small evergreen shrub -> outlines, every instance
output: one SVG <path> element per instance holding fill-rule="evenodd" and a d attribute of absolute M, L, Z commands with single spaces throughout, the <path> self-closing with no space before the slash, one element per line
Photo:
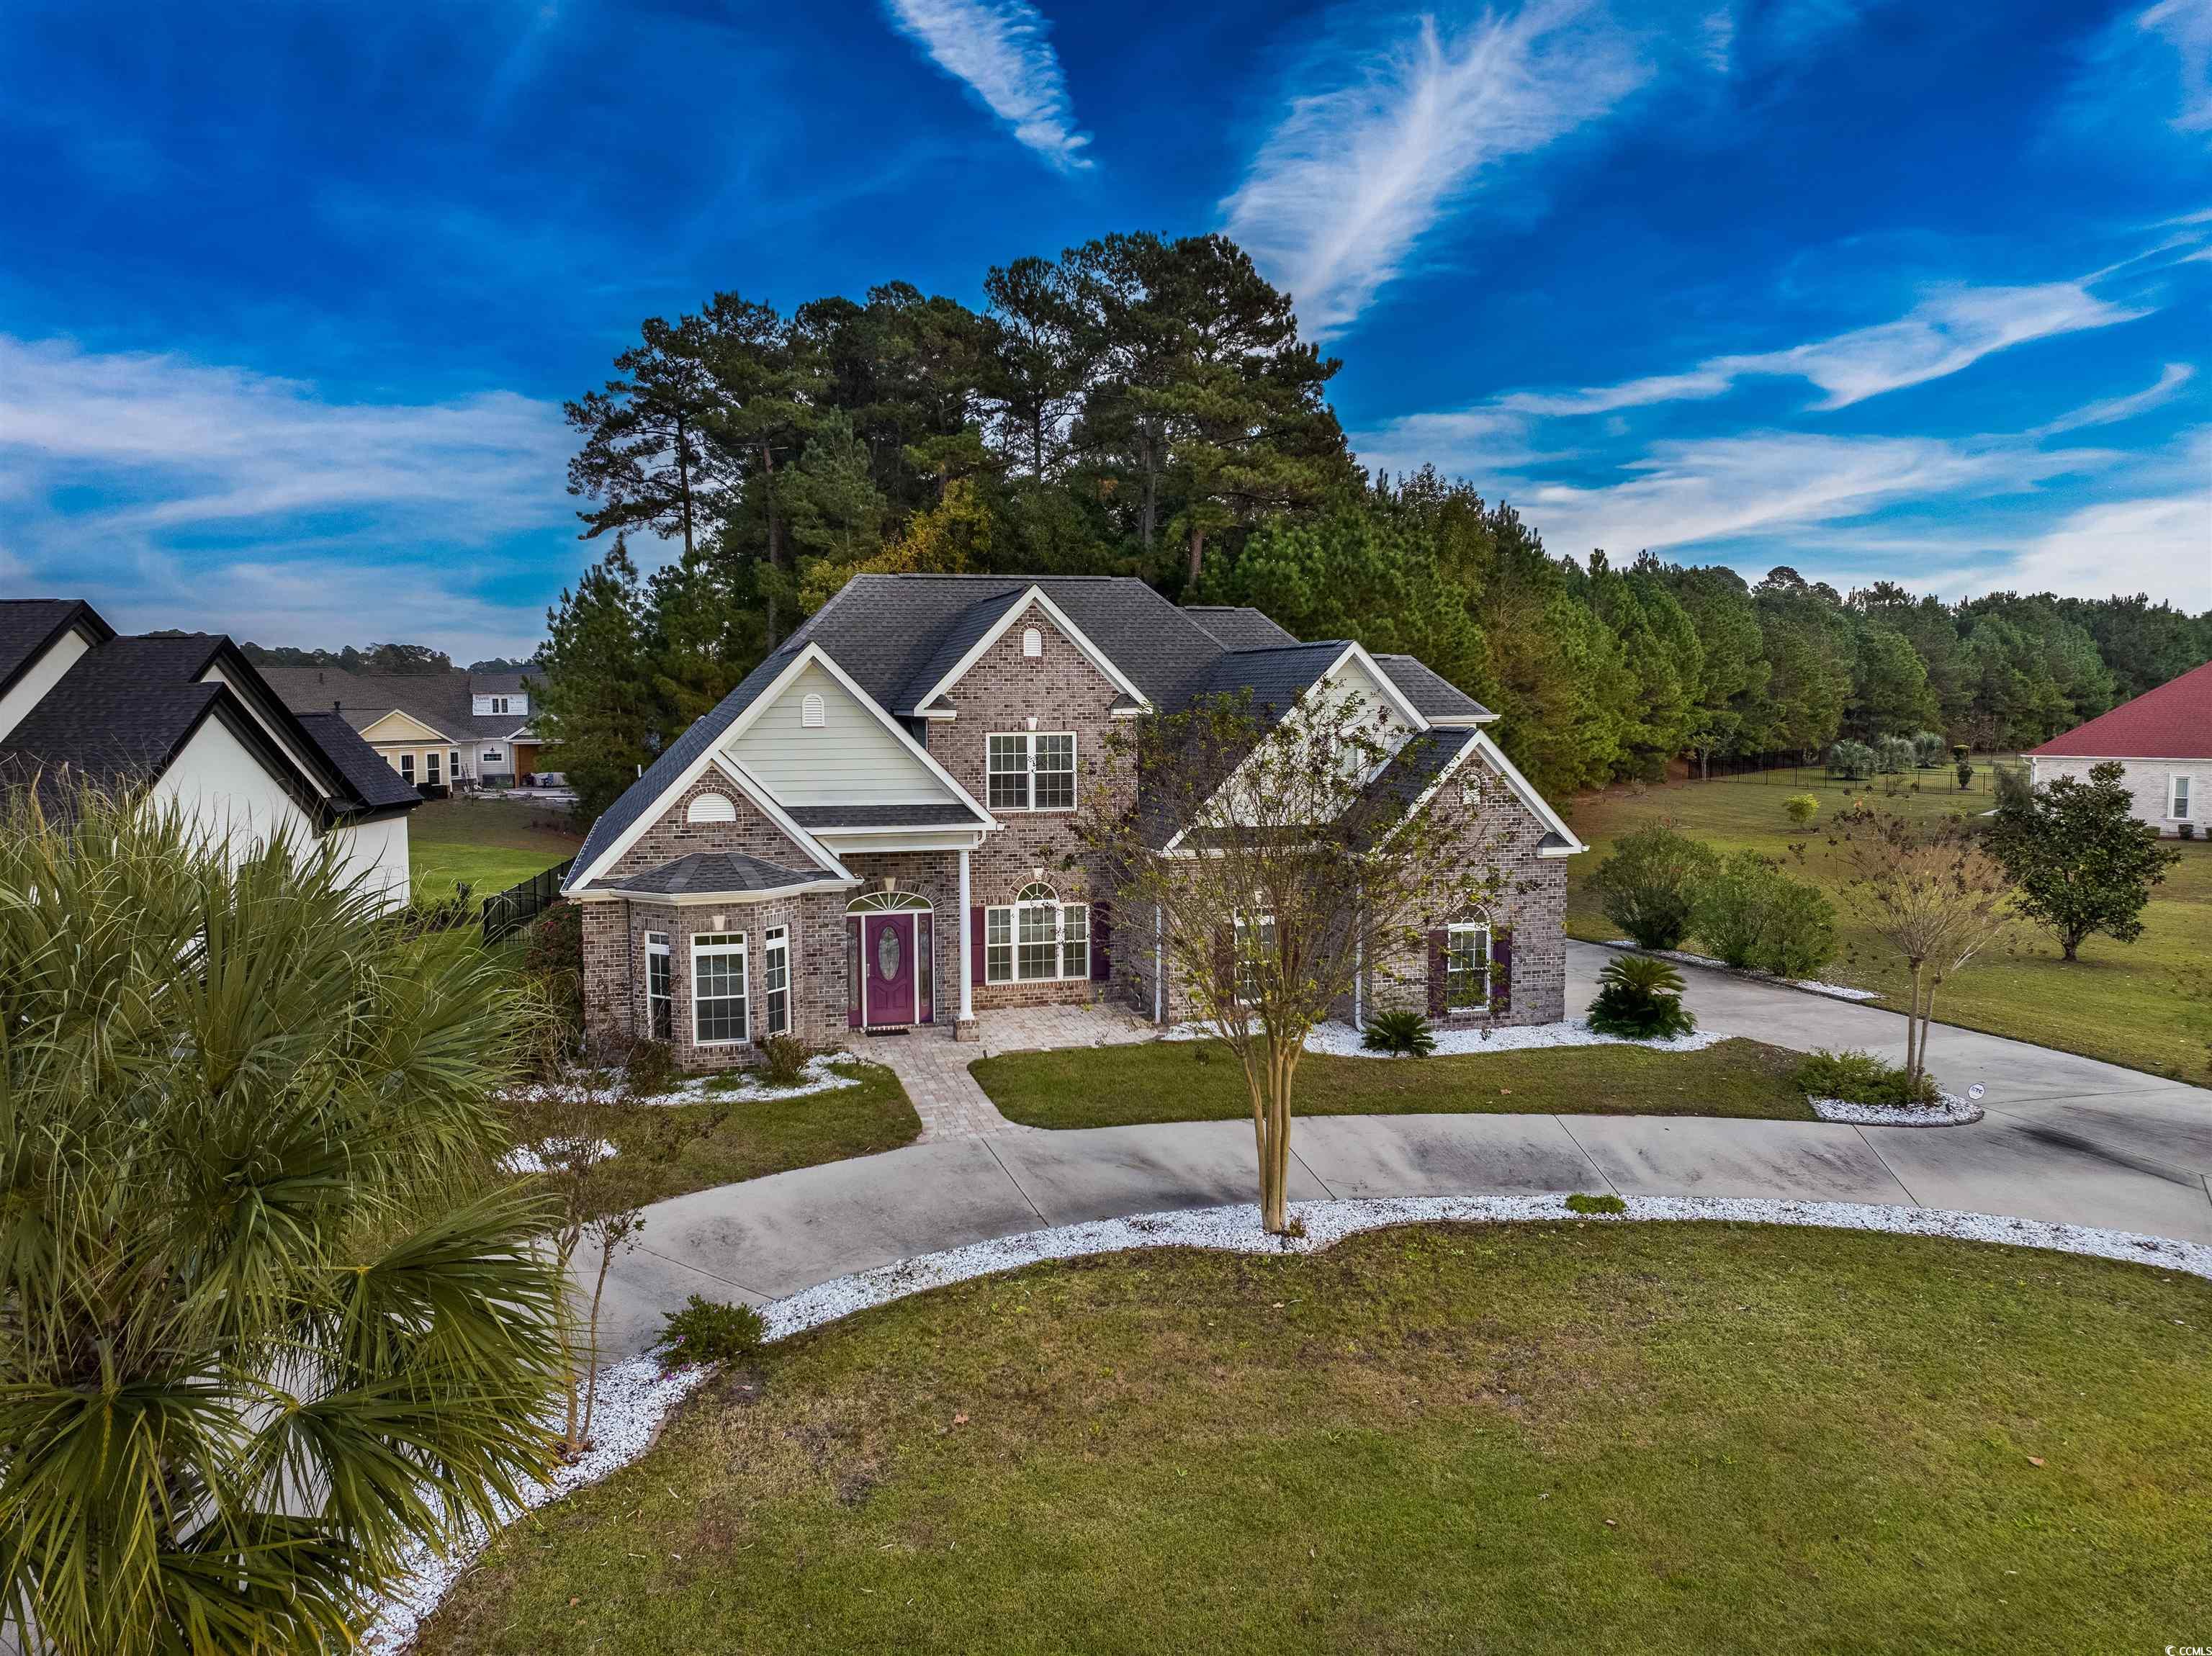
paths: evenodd
<path fill-rule="evenodd" d="M 2183 822 L 2179 825 L 2179 837 L 2185 840 L 2193 840 L 2196 837 L 2196 824 L 2189 822 Z"/>
<path fill-rule="evenodd" d="M 1917 756 L 1913 742 L 1908 738 L 1893 736 L 1881 737 L 1874 745 L 1876 772 L 1884 774 L 1900 774 L 1917 767 Z"/>
<path fill-rule="evenodd" d="M 1834 907 L 1817 888 L 1788 876 L 1770 859 L 1749 850 L 1731 855 L 1703 889 L 1692 919 L 1692 930 L 1708 950 L 1730 966 L 1794 978 L 1808 975 L 1826 964 L 1835 953 Z"/>
<path fill-rule="evenodd" d="M 1785 811 L 1792 822 L 1801 828 L 1809 824 L 1818 814 L 1820 803 L 1816 795 L 1806 792 L 1791 795 L 1784 801 Z"/>
<path fill-rule="evenodd" d="M 457 882 L 453 894 L 430 901 L 411 901 L 392 917 L 392 923 L 404 937 L 412 937 L 463 928 L 475 923 L 476 916 L 471 901 L 472 885 L 467 882 Z"/>
<path fill-rule="evenodd" d="M 1875 773 L 1876 760 L 1875 750 L 1864 743 L 1849 740 L 1839 740 L 1830 746 L 1827 757 L 1827 768 L 1831 775 L 1845 780 L 1863 780 L 1870 779 Z"/>
<path fill-rule="evenodd" d="M 1411 1010 L 1381 1012 L 1368 1022 L 1362 1035 L 1364 1048 L 1394 1055 L 1425 1057 L 1433 1052 L 1437 1043 L 1425 1016 Z"/>
<path fill-rule="evenodd" d="M 1935 1083 L 1923 1076 L 1916 1086 L 1906 1071 L 1866 1052 L 1849 1049 L 1838 1052 L 1821 1048 L 1803 1060 L 1795 1073 L 1794 1082 L 1808 1097 L 1831 1099 L 1871 1106 L 1902 1107 L 1937 1103 L 1942 1096 Z"/>
<path fill-rule="evenodd" d="M 765 1325 L 759 1313 L 750 1306 L 710 1301 L 694 1293 L 681 1310 L 665 1313 L 663 1328 L 653 1348 L 664 1371 L 690 1364 L 719 1364 L 742 1361 L 757 1354 L 765 1341 Z"/>
<path fill-rule="evenodd" d="M 1971 786 L 1976 773 L 1973 765 L 1964 758 L 1960 758 L 1954 767 L 1960 791 L 1966 791 Z"/>
<path fill-rule="evenodd" d="M 1915 753 L 1916 764 L 1919 768 L 1932 769 L 1940 767 L 1946 755 L 1947 744 L 1942 734 L 1923 730 L 1916 733 L 1911 739 Z"/>
<path fill-rule="evenodd" d="M 1677 949 L 1688 932 L 1698 889 L 1719 865 L 1717 855 L 1709 846 L 1656 823 L 1624 836 L 1593 877 L 1607 917 L 1640 947 L 1653 949 Z"/>
<path fill-rule="evenodd" d="M 673 1087 L 679 1076 L 670 1044 L 656 1040 L 641 1040 L 632 1044 L 625 1059 L 623 1083 L 624 1091 L 635 1097 L 648 1097 L 666 1092 Z"/>
<path fill-rule="evenodd" d="M 1669 962 L 1640 955 L 1617 955 L 1599 974 L 1599 991 L 1588 1010 L 1587 1022 L 1598 1033 L 1638 1040 L 1666 1039 L 1693 1032 L 1696 1022 L 1680 999 L 1685 984 L 1680 974 Z"/>
<path fill-rule="evenodd" d="M 809 1080 L 806 1066 L 816 1052 L 809 1044 L 789 1033 L 763 1036 L 757 1046 L 762 1059 L 759 1078 L 769 1086 L 781 1088 L 796 1087 Z"/>
<path fill-rule="evenodd" d="M 1212 1062 L 1215 1055 L 1212 1046 L 1207 1043 L 1201 1041 L 1193 1044 L 1192 1056 L 1194 1062 L 1200 1065 L 1207 1065 Z"/>
<path fill-rule="evenodd" d="M 1595 1195 L 1577 1192 L 1565 1198 L 1565 1206 L 1571 1212 L 1582 1215 L 1607 1214 L 1619 1214 L 1626 1211 L 1626 1203 L 1620 1197 L 1610 1193 Z"/>

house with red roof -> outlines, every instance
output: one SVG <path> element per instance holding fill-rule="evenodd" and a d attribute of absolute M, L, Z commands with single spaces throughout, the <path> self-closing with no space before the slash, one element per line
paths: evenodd
<path fill-rule="evenodd" d="M 2207 663 L 2028 752 L 2032 779 L 2038 786 L 2062 775 L 2085 779 L 2094 764 L 2117 760 L 2125 767 L 2127 784 L 2135 797 L 2136 816 L 2164 835 L 2195 837 L 2203 831 L 2212 796 L 2212 664 Z"/>

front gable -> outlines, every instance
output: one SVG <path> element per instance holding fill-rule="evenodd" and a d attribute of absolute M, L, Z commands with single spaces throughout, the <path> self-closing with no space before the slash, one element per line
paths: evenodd
<path fill-rule="evenodd" d="M 373 744 L 434 744 L 448 743 L 448 739 L 444 734 L 401 710 L 394 709 L 377 719 L 360 732 L 363 739 Z"/>
<path fill-rule="evenodd" d="M 778 803 L 788 806 L 849 804 L 945 804 L 957 803 L 957 796 L 924 760 L 853 692 L 818 663 L 809 663 L 752 715 L 722 751 L 747 771 Z"/>

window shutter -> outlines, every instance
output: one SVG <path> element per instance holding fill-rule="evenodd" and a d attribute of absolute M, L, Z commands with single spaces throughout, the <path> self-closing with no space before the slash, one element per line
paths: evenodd
<path fill-rule="evenodd" d="M 1491 979 L 1492 1008 L 1494 1016 L 1510 1013 L 1511 1006 L 1513 929 L 1510 926 L 1496 929 L 1492 936 Z"/>
<path fill-rule="evenodd" d="M 1091 906 L 1091 975 L 1092 981 L 1109 982 L 1111 977 L 1110 948 L 1112 930 L 1110 904 L 1097 901 Z"/>
<path fill-rule="evenodd" d="M 848 1027 L 859 1028 L 862 1026 L 863 1013 L 862 1009 L 861 919 L 852 915 L 847 921 L 848 1009 Z"/>
<path fill-rule="evenodd" d="M 1431 1018 L 1443 1017 L 1448 1010 L 1448 931 L 1442 927 L 1428 931 L 1427 1010 Z"/>
<path fill-rule="evenodd" d="M 968 913 L 968 931 L 971 983 L 979 987 L 985 984 L 987 971 L 986 948 L 986 909 L 980 905 L 970 908 Z"/>
<path fill-rule="evenodd" d="M 1233 927 L 1223 926 L 1217 930 L 1214 944 L 1214 970 L 1217 986 L 1221 992 L 1233 995 L 1236 980 L 1235 943 Z"/>

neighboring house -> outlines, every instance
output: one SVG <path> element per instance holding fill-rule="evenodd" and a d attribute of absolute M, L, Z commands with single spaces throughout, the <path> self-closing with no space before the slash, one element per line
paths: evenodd
<path fill-rule="evenodd" d="M 2212 664 L 2207 663 L 2028 752 L 2031 780 L 2039 786 L 2062 774 L 2085 779 L 2094 764 L 2114 759 L 2124 764 L 2126 783 L 2135 799 L 2135 816 L 2165 835 L 2202 834 L 2212 804 Z"/>
<path fill-rule="evenodd" d="M 408 814 L 420 802 L 343 720 L 326 713 L 295 716 L 227 637 L 197 633 L 120 636 L 88 605 L 77 600 L 0 600 L 0 787 L 35 787 L 50 807 L 64 811 L 81 786 L 144 791 L 150 802 L 179 806 L 205 831 L 246 846 L 287 831 L 302 846 L 327 840 L 336 845 L 349 873 L 380 892 L 387 907 L 404 905 L 410 889 Z"/>
<path fill-rule="evenodd" d="M 1563 1016 L 1565 857 L 1583 847 L 1481 730 L 1495 717 L 1411 657 L 1373 657 L 1351 642 L 1301 643 L 1252 610 L 1182 610 L 1133 579 L 858 576 L 669 749 L 592 828 L 563 890 L 583 907 L 586 1024 L 603 1038 L 659 1037 L 691 1070 L 747 1064 L 761 1035 L 789 1031 L 815 1043 L 845 1040 L 849 1030 L 954 1025 L 969 1036 L 977 1010 L 1118 997 L 1158 1019 L 1182 1015 L 1176 986 L 1158 981 L 1148 923 L 1116 925 L 1111 894 L 1091 889 L 1076 833 L 1077 804 L 1091 786 L 1132 787 L 1101 767 L 1116 722 L 1238 689 L 1280 706 L 1327 686 L 1370 697 L 1406 737 L 1426 733 L 1419 765 L 1394 763 L 1376 783 L 1462 810 L 1480 792 L 1515 885 L 1490 913 L 1437 916 L 1426 963 L 1384 963 L 1362 992 L 1373 1005 L 1413 995 L 1462 1022 L 1539 1023 Z M 1476 772 L 1503 782 L 1495 791 L 1468 786 Z M 1496 992 L 1449 990 L 1495 977 Z"/>
<path fill-rule="evenodd" d="M 536 773 L 538 742 L 531 727 L 532 682 L 522 672 L 472 673 L 460 670 L 416 675 L 353 673 L 341 668 L 269 667 L 262 674 L 295 713 L 334 713 L 356 730 L 404 779 L 419 788 L 442 789 L 459 785 L 505 787 L 526 786 Z"/>

